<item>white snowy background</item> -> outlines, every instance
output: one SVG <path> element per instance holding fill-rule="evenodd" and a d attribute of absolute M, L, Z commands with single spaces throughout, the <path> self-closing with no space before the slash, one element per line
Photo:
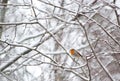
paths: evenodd
<path fill-rule="evenodd" d="M 0 81 L 120 81 L 120 23 L 120 0 L 0 0 Z M 68 54 L 71 48 L 78 50 L 83 56 L 87 60 L 82 61 L 80 58 L 76 59 Z"/>

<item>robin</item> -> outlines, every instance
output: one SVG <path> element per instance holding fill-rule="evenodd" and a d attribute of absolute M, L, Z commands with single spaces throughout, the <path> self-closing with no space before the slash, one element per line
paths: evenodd
<path fill-rule="evenodd" d="M 76 61 L 80 61 L 80 63 L 85 63 L 86 59 L 85 61 L 84 55 L 83 57 L 78 51 L 74 49 L 70 49 L 70 55 L 74 57 L 75 60 L 76 58 Z"/>
<path fill-rule="evenodd" d="M 78 51 L 74 49 L 70 49 L 70 54 L 71 56 L 79 58 L 79 57 L 83 57 Z"/>

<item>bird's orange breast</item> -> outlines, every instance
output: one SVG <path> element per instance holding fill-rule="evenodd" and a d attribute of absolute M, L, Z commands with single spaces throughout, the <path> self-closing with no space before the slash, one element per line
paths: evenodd
<path fill-rule="evenodd" d="M 71 49 L 70 52 L 71 55 L 74 55 L 75 51 L 74 49 Z"/>

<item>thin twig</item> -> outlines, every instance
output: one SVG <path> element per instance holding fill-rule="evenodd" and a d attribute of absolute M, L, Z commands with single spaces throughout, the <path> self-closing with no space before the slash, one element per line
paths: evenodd
<path fill-rule="evenodd" d="M 89 81 L 91 81 L 91 72 L 89 64 L 89 60 L 86 56 L 86 60 L 88 69 L 89 75 L 88 73 L 89 77 Z"/>

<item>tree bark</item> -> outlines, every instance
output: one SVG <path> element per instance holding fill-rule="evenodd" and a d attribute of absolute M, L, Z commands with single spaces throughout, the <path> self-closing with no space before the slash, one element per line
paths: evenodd
<path fill-rule="evenodd" d="M 7 9 L 6 9 L 8 1 L 9 0 L 2 0 L 2 4 L 3 4 L 5 5 L 1 7 L 0 10 L 0 22 L 4 22 L 5 18 L 5 14 Z M 0 39 L 2 35 L 3 26 L 1 25 L 0 25 Z"/>

